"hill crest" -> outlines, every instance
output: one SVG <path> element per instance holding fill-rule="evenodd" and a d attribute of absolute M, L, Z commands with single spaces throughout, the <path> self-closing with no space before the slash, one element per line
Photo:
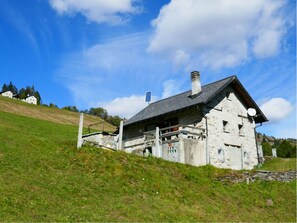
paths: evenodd
<path fill-rule="evenodd" d="M 34 105 L 26 103 L 16 99 L 11 99 L 4 97 L 0 97 L 0 111 L 2 111 L 14 114 L 30 117 L 42 120 L 50 121 L 50 122 L 63 124 L 78 125 L 79 121 L 79 113 L 74 112 L 63 109 L 54 108 L 52 107 L 48 107 L 41 105 Z M 96 125 L 92 126 L 92 129 L 103 131 L 112 132 L 116 130 L 116 127 L 108 123 L 99 117 L 91 115 L 84 114 L 84 127 L 86 128 L 90 125 L 96 123 L 102 123 L 104 124 Z"/>

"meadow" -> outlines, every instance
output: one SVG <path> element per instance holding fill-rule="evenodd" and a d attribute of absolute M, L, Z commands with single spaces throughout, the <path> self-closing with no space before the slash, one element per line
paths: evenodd
<path fill-rule="evenodd" d="M 249 184 L 243 183 L 229 183 L 218 181 L 217 177 L 234 171 L 215 168 L 211 166 L 197 167 L 170 162 L 151 157 L 141 157 L 123 152 L 115 152 L 93 147 L 84 147 L 76 150 L 77 126 L 69 124 L 64 124 L 6 112 L 0 110 L 0 222 L 24 221 L 29 222 L 64 222 L 93 221 L 116 222 L 121 221 L 136 222 L 147 222 L 158 221 L 162 222 L 217 221 L 280 222 L 296 221 L 296 181 L 288 183 L 257 181 Z M 282 170 L 296 169 L 296 158 L 285 162 L 281 158 L 264 165 L 263 169 Z M 273 205 L 269 204 L 266 200 L 273 200 Z"/>

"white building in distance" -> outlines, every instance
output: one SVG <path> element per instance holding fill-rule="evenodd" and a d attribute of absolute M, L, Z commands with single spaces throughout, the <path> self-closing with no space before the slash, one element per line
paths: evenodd
<path fill-rule="evenodd" d="M 34 96 L 30 96 L 25 99 L 23 99 L 23 101 L 28 103 L 31 104 L 37 105 L 37 98 Z"/>
<path fill-rule="evenodd" d="M 13 93 L 10 91 L 4 91 L 6 92 L 2 92 L 1 95 L 4 97 L 13 98 Z"/>

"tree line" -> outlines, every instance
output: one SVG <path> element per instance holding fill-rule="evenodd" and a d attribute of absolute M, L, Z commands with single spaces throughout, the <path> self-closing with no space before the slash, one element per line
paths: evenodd
<path fill-rule="evenodd" d="M 32 96 L 36 97 L 37 101 L 37 104 L 41 104 L 41 98 L 40 93 L 36 90 L 35 89 L 34 85 L 25 87 L 26 88 L 20 88 L 18 91 L 18 88 L 11 82 L 8 84 L 3 84 L 2 89 L 1 91 L 3 92 L 7 91 L 11 91 L 13 94 L 15 98 L 24 99 L 25 99 L 30 96 Z"/>
<path fill-rule="evenodd" d="M 118 116 L 112 116 L 108 114 L 107 110 L 101 107 L 96 108 L 92 108 L 84 110 L 78 110 L 76 106 L 66 106 L 61 109 L 65 109 L 74 112 L 78 112 L 93 115 L 99 117 L 109 123 L 115 126 L 119 126 L 122 119 Z M 55 107 L 57 107 L 56 104 Z"/>
<path fill-rule="evenodd" d="M 65 106 L 61 108 L 69 111 L 83 113 L 93 115 L 99 117 L 109 123 L 115 126 L 119 126 L 120 125 L 120 121 L 123 120 L 122 118 L 116 115 L 116 116 L 109 115 L 106 109 L 105 109 L 101 107 L 87 109 L 83 110 L 79 110 L 76 106 L 71 106 L 71 105 L 69 106 Z M 50 103 L 49 105 L 44 104 L 42 105 L 52 107 L 56 108 L 59 108 L 56 104 Z"/>
<path fill-rule="evenodd" d="M 265 156 L 272 156 L 272 148 L 276 148 L 277 154 L 278 157 L 287 158 L 296 158 L 296 143 L 290 141 L 292 140 L 288 139 L 277 139 L 273 142 L 273 146 L 271 142 L 270 144 L 264 137 L 262 144 L 262 146 L 263 152 Z"/>

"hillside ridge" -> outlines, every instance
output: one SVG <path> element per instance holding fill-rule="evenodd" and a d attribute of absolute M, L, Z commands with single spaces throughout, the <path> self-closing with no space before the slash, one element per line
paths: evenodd
<path fill-rule="evenodd" d="M 63 109 L 54 108 L 41 105 L 34 105 L 26 103 L 16 99 L 12 99 L 0 96 L 0 111 L 2 111 L 14 114 L 25 116 L 48 121 L 55 123 L 65 124 L 76 125 L 78 126 L 79 120 L 79 113 L 74 112 Z M 116 127 L 105 121 L 99 117 L 87 114 L 84 114 L 84 127 L 87 128 L 90 124 L 99 123 L 103 123 L 104 125 L 101 124 L 92 126 L 92 129 L 103 131 L 112 132 L 116 130 Z"/>

